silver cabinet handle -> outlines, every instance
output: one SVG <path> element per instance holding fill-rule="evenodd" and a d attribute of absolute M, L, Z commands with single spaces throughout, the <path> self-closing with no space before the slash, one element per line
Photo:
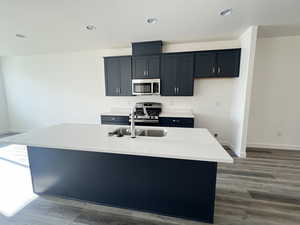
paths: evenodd
<path fill-rule="evenodd" d="M 179 93 L 179 88 L 177 86 L 177 96 Z"/>
<path fill-rule="evenodd" d="M 176 87 L 174 87 L 174 90 L 176 96 Z"/>
<path fill-rule="evenodd" d="M 119 96 L 120 94 L 120 88 L 118 88 Z"/>
<path fill-rule="evenodd" d="M 215 71 L 215 67 L 212 68 L 212 72 L 214 75 Z"/>
<path fill-rule="evenodd" d="M 218 75 L 221 71 L 221 68 L 219 66 L 218 69 Z"/>
<path fill-rule="evenodd" d="M 116 88 L 116 93 L 118 93 L 118 88 Z"/>
<path fill-rule="evenodd" d="M 144 76 L 147 76 L 146 71 L 145 69 L 144 72 Z"/>

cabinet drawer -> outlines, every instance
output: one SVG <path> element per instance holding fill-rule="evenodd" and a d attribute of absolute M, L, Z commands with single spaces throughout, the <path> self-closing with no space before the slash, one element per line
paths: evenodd
<path fill-rule="evenodd" d="M 184 127 L 193 128 L 194 126 L 194 119 L 192 118 L 187 118 L 169 117 L 161 117 L 160 120 L 160 126 L 167 127 Z"/>
<path fill-rule="evenodd" d="M 101 115 L 101 124 L 105 124 L 118 125 L 129 125 L 129 116 L 115 116 L 105 115 Z"/>

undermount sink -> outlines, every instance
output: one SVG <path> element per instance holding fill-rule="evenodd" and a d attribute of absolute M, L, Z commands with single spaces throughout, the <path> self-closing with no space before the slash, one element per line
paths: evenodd
<path fill-rule="evenodd" d="M 137 134 L 138 136 L 142 136 L 157 137 L 162 137 L 166 136 L 167 133 L 166 130 L 162 129 L 144 129 L 146 130 L 142 130 L 141 133 Z"/>
<path fill-rule="evenodd" d="M 135 129 L 136 133 L 136 136 L 154 137 L 163 137 L 167 135 L 167 131 L 164 129 L 143 129 L 137 128 Z M 125 135 L 131 135 L 131 133 L 130 128 L 124 127 L 122 127 L 117 129 L 112 132 L 109 133 L 110 136 L 115 135 L 119 137 L 121 137 Z"/>

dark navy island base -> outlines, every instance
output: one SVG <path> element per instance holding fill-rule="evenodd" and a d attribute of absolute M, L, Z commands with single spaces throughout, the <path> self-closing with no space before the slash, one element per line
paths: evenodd
<path fill-rule="evenodd" d="M 105 205 L 144 211 L 165 215 L 195 220 L 204 222 L 213 223 L 216 180 L 217 162 L 211 162 L 175 159 L 117 154 L 48 148 L 32 147 L 28 146 L 28 152 L 34 193 L 43 194 L 56 195 L 83 200 Z"/>

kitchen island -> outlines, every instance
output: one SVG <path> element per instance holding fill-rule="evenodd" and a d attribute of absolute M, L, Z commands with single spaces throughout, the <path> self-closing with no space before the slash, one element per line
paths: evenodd
<path fill-rule="evenodd" d="M 217 166 L 217 162 L 232 163 L 233 159 L 229 155 L 210 133 L 206 129 L 194 128 L 160 128 L 165 130 L 167 135 L 163 137 L 148 137 L 138 136 L 133 139 L 128 136 L 119 137 L 107 135 L 120 126 L 105 126 L 81 124 L 61 124 L 1 139 L 1 142 L 27 145 L 34 192 L 38 194 L 48 194 L 94 202 L 100 204 L 143 211 L 213 223 Z M 148 127 L 145 129 L 158 129 Z"/>

